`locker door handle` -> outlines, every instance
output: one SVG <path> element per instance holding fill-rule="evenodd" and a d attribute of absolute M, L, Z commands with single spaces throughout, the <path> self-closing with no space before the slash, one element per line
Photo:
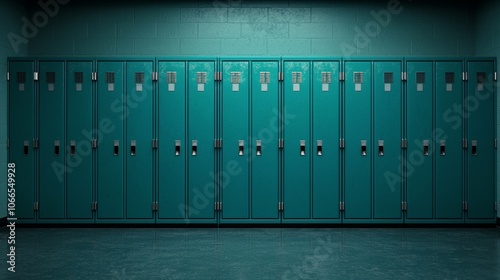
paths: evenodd
<path fill-rule="evenodd" d="M 472 154 L 473 156 L 477 156 L 477 140 L 472 140 L 471 143 L 472 150 Z"/>
<path fill-rule="evenodd" d="M 114 140 L 114 149 L 113 153 L 116 157 L 119 153 L 119 142 L 118 140 Z"/>
<path fill-rule="evenodd" d="M 197 154 L 197 140 L 192 140 L 192 156 L 196 156 Z"/>
<path fill-rule="evenodd" d="M 71 140 L 70 143 L 70 155 L 75 155 L 76 149 L 76 142 L 73 140 Z"/>
<path fill-rule="evenodd" d="M 23 148 L 24 155 L 28 155 L 29 153 L 29 141 L 24 141 L 24 150 Z"/>
<path fill-rule="evenodd" d="M 135 156 L 136 154 L 136 140 L 131 140 L 130 152 L 131 156 Z"/>
<path fill-rule="evenodd" d="M 441 140 L 440 143 L 440 154 L 441 156 L 445 156 L 446 153 L 445 148 L 445 140 Z"/>
<path fill-rule="evenodd" d="M 54 155 L 58 156 L 60 152 L 60 142 L 59 140 L 55 140 L 54 143 Z"/>
<path fill-rule="evenodd" d="M 239 156 L 243 156 L 244 154 L 244 140 L 239 140 L 238 143 L 239 141 L 238 150 L 238 154 Z"/>
<path fill-rule="evenodd" d="M 305 140 L 300 140 L 300 156 L 305 156 Z"/>
<path fill-rule="evenodd" d="M 366 140 L 361 140 L 361 154 L 362 156 L 366 156 L 367 154 L 367 147 Z"/>
<path fill-rule="evenodd" d="M 429 154 L 429 141 L 427 140 L 423 140 L 423 152 L 424 156 L 428 156 Z"/>
<path fill-rule="evenodd" d="M 179 140 L 175 140 L 175 156 L 179 156 L 180 155 L 180 151 L 181 141 Z"/>
<path fill-rule="evenodd" d="M 257 156 L 261 156 L 262 154 L 262 141 L 260 140 L 256 140 L 256 154 Z"/>
<path fill-rule="evenodd" d="M 384 140 L 378 140 L 378 154 L 379 156 L 383 156 L 384 154 Z"/>
<path fill-rule="evenodd" d="M 322 140 L 317 140 L 317 154 L 318 156 L 322 156 Z"/>

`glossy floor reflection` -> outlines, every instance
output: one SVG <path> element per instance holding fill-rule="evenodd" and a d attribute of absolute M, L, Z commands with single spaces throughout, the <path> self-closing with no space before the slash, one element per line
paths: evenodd
<path fill-rule="evenodd" d="M 355 228 L 325 229 L 257 229 L 225 229 L 103 228 L 80 229 L 52 228 L 17 228 L 16 233 L 16 273 L 8 273 L 6 269 L 6 254 L 2 253 L 0 279 L 496 279 L 500 278 L 500 230 L 495 228 L 399 229 Z M 7 228 L 2 228 L 1 233 L 1 252 L 7 252 Z"/>

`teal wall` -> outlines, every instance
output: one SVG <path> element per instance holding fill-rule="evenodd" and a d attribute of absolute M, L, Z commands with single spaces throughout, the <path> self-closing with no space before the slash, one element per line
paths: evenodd
<path fill-rule="evenodd" d="M 497 60 L 500 61 L 500 22 L 497 17 L 500 13 L 500 1 L 486 1 L 477 9 L 476 14 L 477 21 L 476 30 L 477 38 L 476 43 L 477 55 L 493 56 L 497 57 Z M 500 150 L 497 150 L 497 202 L 500 202 L 500 166 L 499 162 L 500 158 Z M 497 139 L 500 134 L 500 114 L 497 113 Z M 500 100 L 497 93 L 497 112 L 500 112 Z M 500 209 L 499 209 L 496 216 L 500 218 Z"/>
<path fill-rule="evenodd" d="M 406 0 L 362 1 L 268 1 L 242 0 L 186 1 L 172 2 L 168 1 L 73 1 L 62 7 L 59 12 L 29 45 L 29 55 L 339 55 L 473 55 L 475 51 L 475 11 L 454 1 L 452 6 L 432 4 Z M 373 16 L 381 11 L 390 12 L 390 19 L 383 15 L 379 21 Z M 396 2 L 392 14 L 388 9 L 388 3 Z M 37 12 L 36 3 L 31 12 Z"/>
<path fill-rule="evenodd" d="M 7 200 L 6 193 L 7 192 L 6 185 L 7 151 L 6 143 L 7 135 L 7 83 L 6 79 L 7 61 L 7 57 L 14 56 L 20 56 L 27 55 L 27 44 L 20 45 L 16 54 L 7 36 L 11 33 L 21 34 L 22 18 L 25 13 L 23 6 L 19 2 L 21 1 L 0 1 L 0 33 L 1 37 L 0 42 L 0 218 L 6 217 Z"/>

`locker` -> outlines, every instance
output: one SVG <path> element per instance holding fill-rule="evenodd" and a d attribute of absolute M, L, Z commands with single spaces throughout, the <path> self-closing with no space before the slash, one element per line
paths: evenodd
<path fill-rule="evenodd" d="M 63 61 L 39 61 L 40 74 L 39 79 L 39 130 L 40 143 L 39 174 L 39 217 L 41 222 L 44 219 L 61 219 L 65 218 L 65 202 L 66 192 L 65 187 L 66 167 L 64 147 L 66 147 L 65 140 L 65 66 Z"/>
<path fill-rule="evenodd" d="M 279 214 L 277 205 L 279 201 L 279 155 L 278 144 L 280 128 L 279 105 L 279 84 L 278 80 L 279 60 L 270 60 L 268 61 L 252 61 L 251 98 L 251 146 L 251 185 L 251 219 L 257 219 L 261 222 L 268 221 L 272 223 L 279 222 Z"/>
<path fill-rule="evenodd" d="M 374 61 L 374 110 L 373 114 L 374 138 L 372 145 L 374 165 L 373 181 L 374 209 L 373 214 L 375 219 L 387 219 L 391 222 L 398 223 L 402 222 L 402 213 L 401 209 L 402 195 L 402 179 L 400 171 L 402 167 L 401 161 L 402 155 L 401 143 L 402 135 L 402 97 L 401 76 L 402 68 L 401 61 Z"/>
<path fill-rule="evenodd" d="M 297 221 L 301 222 L 305 219 L 311 219 L 311 174 L 310 176 L 311 159 L 310 122 L 310 101 L 311 97 L 310 93 L 311 85 L 310 77 L 311 73 L 311 66 L 309 61 L 302 61 L 284 60 L 283 64 L 284 72 L 283 115 L 293 116 L 293 120 L 283 124 L 284 134 L 283 175 L 283 199 L 284 207 L 283 222 L 292 222 Z"/>
<path fill-rule="evenodd" d="M 67 193 L 66 196 L 66 219 L 76 219 L 89 222 L 93 222 L 93 214 L 91 206 L 93 201 L 93 158 L 92 141 L 93 137 L 92 133 L 93 129 L 93 86 L 92 81 L 93 61 L 67 61 L 66 66 L 66 142 L 64 153 L 67 165 L 66 186 Z"/>
<path fill-rule="evenodd" d="M 468 83 L 468 88 L 466 103 L 466 108 L 468 123 L 468 149 L 467 153 L 468 165 L 468 172 L 467 201 L 468 205 L 467 216 L 467 222 L 488 222 L 495 217 L 494 205 L 495 199 L 495 151 L 494 147 L 495 135 L 495 90 L 493 78 L 495 66 L 493 61 L 484 60 L 480 61 L 467 61 Z"/>
<path fill-rule="evenodd" d="M 9 70 L 10 78 L 9 82 L 8 109 L 8 119 L 9 123 L 8 132 L 8 154 L 10 163 L 15 163 L 16 167 L 16 183 L 15 187 L 16 197 L 16 217 L 19 223 L 26 222 L 31 223 L 36 222 L 36 218 L 34 209 L 35 201 L 35 157 L 36 151 L 33 144 L 36 144 L 35 135 L 35 120 L 36 116 L 34 76 L 35 68 L 35 62 L 28 60 L 24 61 L 20 60 L 9 60 Z"/>
<path fill-rule="evenodd" d="M 128 149 L 123 151 L 126 155 L 126 217 L 129 221 L 141 219 L 145 221 L 154 219 L 152 208 L 154 183 L 153 182 L 153 149 L 152 145 L 153 135 L 153 84 L 152 80 L 153 70 L 153 60 L 147 60 L 143 61 L 126 61 L 126 77 L 127 79 L 125 119 L 126 123 L 126 142 L 123 148 Z"/>
<path fill-rule="evenodd" d="M 345 64 L 345 199 L 345 211 L 344 218 L 353 221 L 372 218 L 372 196 L 371 177 L 372 173 L 371 166 L 372 155 L 371 146 L 371 83 L 372 78 L 371 69 L 371 62 L 365 61 L 347 61 Z"/>
<path fill-rule="evenodd" d="M 435 75 L 435 108 L 436 112 L 435 123 L 435 195 L 435 219 L 454 219 L 458 222 L 463 222 L 463 211 L 462 207 L 463 199 L 463 163 L 464 149 L 462 148 L 463 132 L 462 116 L 453 109 L 458 108 L 462 108 L 463 92 L 463 83 L 462 79 L 463 67 L 463 61 L 437 61 L 435 66 L 436 70 Z"/>
<path fill-rule="evenodd" d="M 158 179 L 158 192 L 157 197 L 159 205 L 157 222 L 183 222 L 187 219 L 186 212 L 187 208 L 186 193 L 186 159 L 188 155 L 188 144 L 186 140 L 186 102 L 187 98 L 186 87 L 186 61 L 174 61 L 160 60 L 158 63 L 158 90 L 158 109 L 157 113 L 158 131 L 157 137 L 159 141 L 158 152 L 158 165 L 157 169 Z"/>
<path fill-rule="evenodd" d="M 250 218 L 249 158 L 249 77 L 249 61 L 239 61 L 221 60 L 222 78 L 222 82 L 220 98 L 222 102 L 221 113 L 222 126 L 221 127 L 223 147 L 221 151 L 221 160 L 220 181 L 219 185 L 220 189 L 222 206 L 221 219 L 221 223 L 234 221 L 247 220 Z"/>
<path fill-rule="evenodd" d="M 407 194 L 407 219 L 433 219 L 433 154 L 434 150 L 433 135 L 433 65 L 432 61 L 407 61 L 407 86 L 406 90 L 407 98 L 407 139 L 408 143 L 407 152 L 406 170 Z"/>
<path fill-rule="evenodd" d="M 97 141 L 98 146 L 97 151 L 97 222 L 120 222 L 125 218 L 124 209 L 124 155 L 128 146 L 124 142 L 124 122 L 126 109 L 125 105 L 124 90 L 124 63 L 121 61 L 113 61 L 97 61 L 97 68 L 98 73 L 97 88 L 97 122 L 98 126 Z"/>
<path fill-rule="evenodd" d="M 214 74 L 216 67 L 215 60 L 208 60 L 204 61 L 188 61 L 188 151 L 189 155 L 188 162 L 188 218 L 190 221 L 203 223 L 216 223 L 215 208 L 215 198 L 218 181 L 215 180 L 219 175 L 215 169 L 215 151 L 214 147 L 215 133 L 215 112 L 216 105 L 215 100 L 216 90 L 214 80 Z"/>
<path fill-rule="evenodd" d="M 313 205 L 311 218 L 331 222 L 339 222 L 339 201 L 340 190 L 339 177 L 339 149 L 338 142 L 340 137 L 339 133 L 340 129 L 340 109 L 339 105 L 340 97 L 340 90 L 338 78 L 340 65 L 338 61 L 313 61 L 313 98 L 312 127 L 313 131 L 312 166 L 312 199 Z"/>

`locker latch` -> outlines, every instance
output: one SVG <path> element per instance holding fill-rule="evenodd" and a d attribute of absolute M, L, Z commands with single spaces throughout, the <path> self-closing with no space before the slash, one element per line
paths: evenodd
<path fill-rule="evenodd" d="M 367 141 L 365 140 L 361 140 L 361 154 L 362 156 L 366 156 L 367 154 Z"/>
<path fill-rule="evenodd" d="M 384 140 L 378 140 L 378 154 L 379 156 L 383 156 L 384 154 Z"/>
<path fill-rule="evenodd" d="M 196 156 L 197 154 L 197 148 L 198 144 L 197 140 L 192 140 L 192 156 Z"/>
<path fill-rule="evenodd" d="M 39 210 L 39 202 L 34 202 L 34 210 L 37 211 Z"/>
<path fill-rule="evenodd" d="M 243 156 L 244 154 L 244 140 L 238 140 L 238 156 Z"/>
<path fill-rule="evenodd" d="M 256 140 L 256 154 L 257 156 L 261 156 L 262 154 L 262 140 Z"/>
<path fill-rule="evenodd" d="M 429 140 L 423 140 L 423 154 L 424 156 L 428 156 L 429 154 Z"/>
<path fill-rule="evenodd" d="M 136 154 L 136 140 L 131 140 L 130 145 L 130 154 L 131 156 L 135 156 Z"/>
<path fill-rule="evenodd" d="M 175 140 L 175 156 L 179 156 L 181 152 L 181 140 Z"/>
<path fill-rule="evenodd" d="M 322 140 L 317 140 L 317 154 L 318 156 L 322 156 L 322 150 L 323 150 L 322 148 L 323 144 Z"/>
<path fill-rule="evenodd" d="M 76 151 L 76 142 L 75 140 L 71 140 L 70 143 L 70 155 L 73 155 L 71 156 L 75 155 Z"/>
<path fill-rule="evenodd" d="M 305 144 L 306 146 L 305 140 L 300 140 L 300 156 L 305 156 L 306 152 L 305 149 L 306 151 L 306 147 Z"/>
<path fill-rule="evenodd" d="M 471 152 L 473 156 L 477 156 L 477 140 L 472 140 L 471 143 L 471 150 L 472 150 Z"/>
<path fill-rule="evenodd" d="M 113 155 L 116 156 L 119 154 L 119 140 L 114 140 L 114 146 Z"/>
<path fill-rule="evenodd" d="M 446 150 L 445 152 L 446 146 L 446 140 L 440 140 L 440 154 L 441 156 L 445 156 L 446 154 Z"/>
<path fill-rule="evenodd" d="M 29 153 L 29 141 L 24 141 L 23 149 L 23 153 L 24 155 L 28 155 Z"/>

